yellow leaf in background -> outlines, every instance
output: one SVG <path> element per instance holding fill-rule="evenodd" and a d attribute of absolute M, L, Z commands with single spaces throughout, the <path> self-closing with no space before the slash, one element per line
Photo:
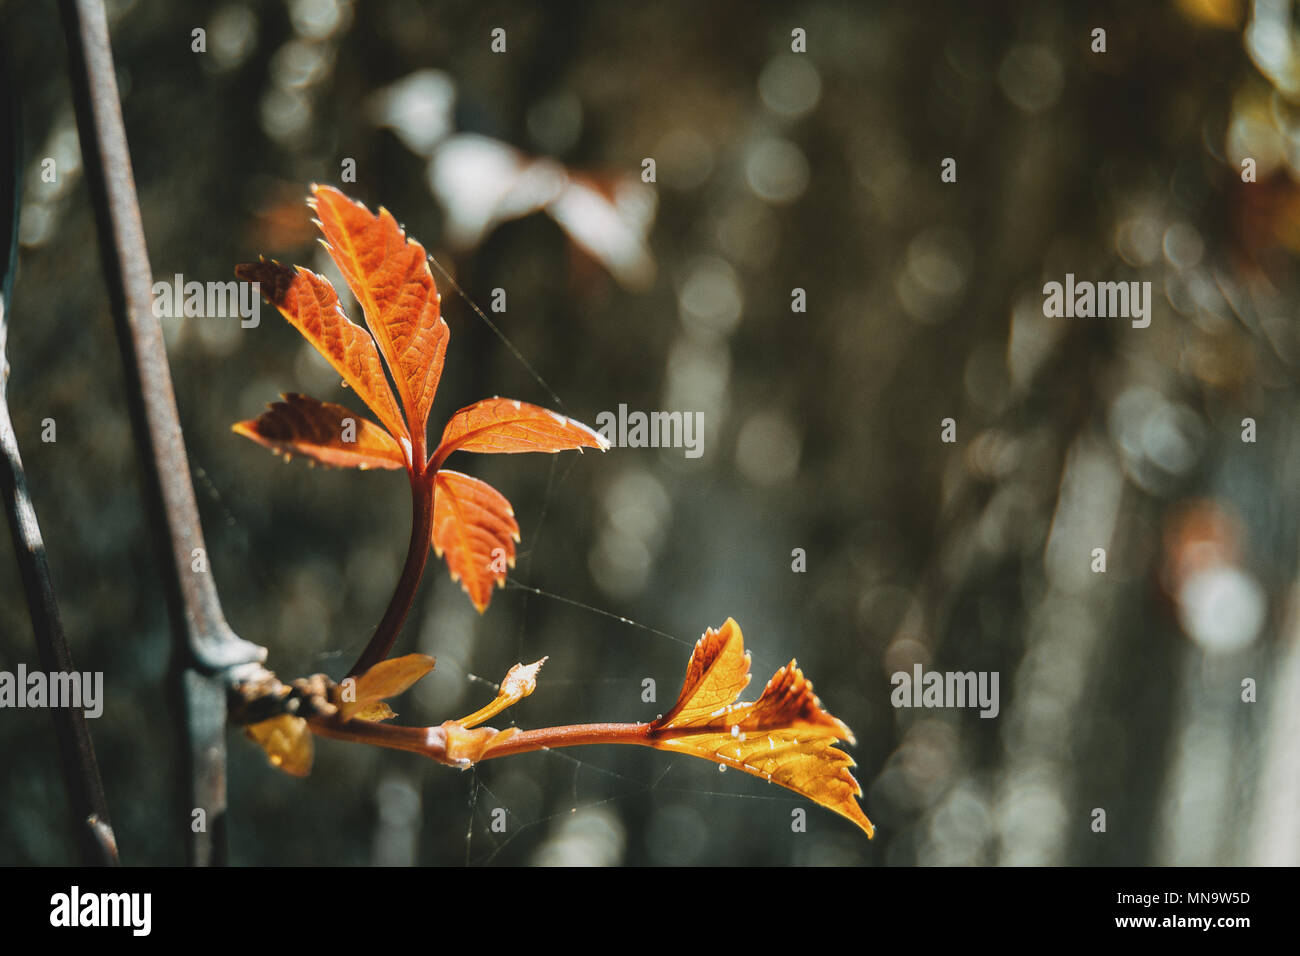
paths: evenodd
<path fill-rule="evenodd" d="M 794 660 L 777 671 L 756 702 L 737 702 L 738 695 L 749 683 L 750 656 L 744 651 L 742 631 L 732 618 L 718 630 L 709 629 L 695 646 L 681 694 L 673 709 L 650 726 L 652 747 L 702 757 L 784 786 L 853 821 L 871 837 L 875 829 L 856 801 L 862 790 L 850 772 L 855 762 L 834 744 L 840 740 L 854 742 L 848 727 L 825 711 Z"/>
<path fill-rule="evenodd" d="M 305 777 L 310 773 L 314 752 L 312 734 L 305 719 L 289 715 L 282 715 L 247 727 L 245 734 L 264 749 L 271 765 L 295 776 Z"/>
<path fill-rule="evenodd" d="M 1199 25 L 1227 30 L 1235 30 L 1240 26 L 1245 5 L 1242 0 L 1177 0 L 1176 4 L 1183 16 Z"/>

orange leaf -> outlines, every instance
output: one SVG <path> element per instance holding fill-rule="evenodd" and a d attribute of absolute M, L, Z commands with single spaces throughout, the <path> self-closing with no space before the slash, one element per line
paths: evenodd
<path fill-rule="evenodd" d="M 340 405 L 322 402 L 297 393 L 285 393 L 283 401 L 268 405 L 268 410 L 256 419 L 236 423 L 231 429 L 281 454 L 299 454 L 330 466 L 341 467 L 397 469 L 406 467 L 406 457 L 395 439 L 383 429 Z"/>
<path fill-rule="evenodd" d="M 489 704 L 465 718 L 452 722 L 463 728 L 475 727 L 516 703 L 524 697 L 528 696 L 535 690 L 537 674 L 548 658 L 544 658 L 529 665 L 517 664 L 510 669 L 500 687 L 496 698 Z"/>
<path fill-rule="evenodd" d="M 400 695 L 433 670 L 436 662 L 433 657 L 421 654 L 410 654 L 380 662 L 355 679 L 351 687 L 344 681 L 339 693 L 340 716 L 344 719 L 387 719 L 395 715 L 382 700 Z"/>
<path fill-rule="evenodd" d="M 289 715 L 281 715 L 246 727 L 246 735 L 264 749 L 271 765 L 295 776 L 308 776 L 312 766 L 314 751 L 311 731 L 305 719 Z"/>
<path fill-rule="evenodd" d="M 436 472 L 432 542 L 436 556 L 445 557 L 453 581 L 459 581 L 480 614 L 487 609 L 494 586 L 504 586 L 507 569 L 515 565 L 515 542 L 520 541 L 519 528 L 508 500 L 484 481 L 446 469 Z"/>
<path fill-rule="evenodd" d="M 256 263 L 240 264 L 236 269 L 237 276 L 246 281 L 258 282 L 263 296 L 319 351 L 372 411 L 395 438 L 408 437 L 398 406 L 386 379 L 374 340 L 364 328 L 351 322 L 343 311 L 335 291 L 327 279 L 302 267 L 292 267 L 264 259 Z"/>
<path fill-rule="evenodd" d="M 327 248 L 363 309 L 368 324 L 396 382 L 411 434 L 423 443 L 427 419 L 442 372 L 449 335 L 448 327 L 440 314 L 440 299 L 422 245 L 407 236 L 390 213 L 381 207 L 377 216 L 333 187 L 314 185 L 309 205 L 316 213 Z"/>
<path fill-rule="evenodd" d="M 587 426 L 544 408 L 509 399 L 493 398 L 478 402 L 456 412 L 445 427 L 440 445 L 432 457 L 430 468 L 437 468 L 454 451 L 489 453 L 555 452 L 587 447 L 605 450 L 610 446 L 604 437 Z"/>
<path fill-rule="evenodd" d="M 744 650 L 741 629 L 731 618 L 718 630 L 709 629 L 695 646 L 680 698 L 670 712 L 650 725 L 650 740 L 654 747 L 701 757 L 787 787 L 853 821 L 871 837 L 875 829 L 855 799 L 862 791 L 850 772 L 853 760 L 834 746 L 837 740 L 854 741 L 846 725 L 823 710 L 811 686 L 793 661 L 776 672 L 757 701 L 737 704 L 736 699 L 749 682 L 749 655 Z"/>

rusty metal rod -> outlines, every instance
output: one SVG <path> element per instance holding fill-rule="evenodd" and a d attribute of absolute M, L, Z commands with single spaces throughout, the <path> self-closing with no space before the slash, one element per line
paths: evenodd
<path fill-rule="evenodd" d="M 11 73 L 0 64 L 0 130 L 10 134 L 10 148 L 0 152 L 0 490 L 11 531 L 41 668 L 48 672 L 72 673 L 77 670 L 62 626 L 41 532 L 28 491 L 25 473 L 7 402 L 7 388 L 10 368 L 6 352 L 10 297 L 16 269 L 22 178 L 22 157 L 20 111 Z M 52 713 L 75 840 L 84 865 L 114 866 L 120 862 L 89 727 L 83 709 L 55 706 Z"/>
<path fill-rule="evenodd" d="M 178 824 L 184 828 L 190 863 L 203 865 L 224 862 L 226 680 L 222 671 L 241 664 L 265 659 L 265 649 L 236 637 L 225 620 L 210 572 L 160 325 L 152 310 L 152 279 L 121 110 L 105 12 L 101 0 L 60 0 L 82 156 L 98 230 L 103 269 L 125 370 L 128 401 L 155 542 L 160 558 L 175 644 L 175 672 L 185 709 L 189 804 Z"/>

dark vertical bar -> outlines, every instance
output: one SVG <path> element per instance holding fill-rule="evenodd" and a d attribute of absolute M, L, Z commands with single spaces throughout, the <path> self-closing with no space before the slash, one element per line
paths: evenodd
<path fill-rule="evenodd" d="M 28 491 L 22 462 L 7 403 L 9 368 L 6 350 L 10 296 L 16 269 L 22 178 L 22 140 L 17 97 L 9 71 L 0 64 L 0 130 L 10 134 L 10 148 L 0 151 L 0 398 L 0 484 L 32 624 L 40 665 L 47 673 L 76 671 L 61 622 L 39 525 Z M 52 712 L 74 833 L 81 859 L 86 865 L 117 865 L 118 855 L 92 741 L 83 710 L 56 706 Z"/>
<path fill-rule="evenodd" d="M 101 0 L 59 0 L 69 51 L 69 63 L 83 162 L 98 228 L 103 269 L 124 363 L 129 405 L 151 521 L 162 564 L 186 711 L 191 810 L 203 810 L 207 826 L 197 830 L 187 812 L 183 821 L 190 863 L 207 865 L 225 857 L 219 839 L 226 807 L 224 728 L 227 714 L 220 670 L 237 664 L 263 660 L 266 650 L 237 638 L 226 623 L 210 573 L 192 570 L 197 553 L 206 554 L 160 326 L 152 311 L 152 281 L 119 99 L 105 13 Z"/>
<path fill-rule="evenodd" d="M 3 353 L 5 333 L 5 304 L 0 300 L 0 419 L 0 484 L 34 632 L 40 665 L 46 673 L 76 671 L 61 623 L 39 526 L 28 494 L 22 464 L 4 393 L 9 369 Z M 118 861 L 116 843 L 110 821 L 91 737 L 82 708 L 52 707 L 64 777 L 81 860 L 88 865 L 116 865 Z"/>

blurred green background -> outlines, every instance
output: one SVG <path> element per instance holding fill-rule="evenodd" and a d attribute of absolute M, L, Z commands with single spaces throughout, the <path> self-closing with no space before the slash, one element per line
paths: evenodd
<path fill-rule="evenodd" d="M 507 713 L 522 726 L 651 718 L 671 707 L 695 638 L 734 615 L 754 656 L 755 694 L 775 668 L 796 655 L 827 707 L 857 733 L 853 756 L 877 839 L 792 794 L 699 760 L 626 747 L 520 755 L 460 773 L 410 755 L 320 740 L 310 779 L 282 776 L 238 730 L 230 731 L 230 859 L 236 864 L 1195 864 L 1300 862 L 1300 632 L 1295 603 L 1300 437 L 1295 256 L 1300 250 L 1300 69 L 1290 2 L 621 4 L 427 3 L 410 0 L 108 4 L 125 117 L 155 279 L 223 280 L 259 253 L 329 272 L 303 201 L 313 180 L 390 209 L 483 308 L 504 288 L 507 311 L 490 315 L 528 363 L 520 362 L 436 272 L 452 337 L 433 427 L 462 405 L 495 393 L 552 406 L 588 423 L 619 406 L 704 413 L 704 453 L 625 448 L 598 455 L 465 456 L 453 466 L 490 481 L 512 501 L 524 534 L 514 580 L 481 618 L 434 560 L 397 649 L 437 655 L 437 672 L 395 705 L 402 723 L 433 724 L 479 707 L 511 664 L 550 655 L 536 693 Z M 21 262 L 10 319 L 10 403 L 77 666 L 106 673 L 105 715 L 91 725 L 124 863 L 183 863 L 177 721 L 164 687 L 170 644 L 78 150 L 60 25 L 53 4 L 0 4 L 0 40 L 23 94 L 25 151 Z M 268 306 L 255 330 L 221 317 L 163 319 L 213 573 L 235 631 L 266 647 L 280 677 L 345 672 L 383 612 L 407 547 L 409 495 L 401 476 L 287 465 L 229 431 L 286 390 L 350 403 L 336 376 Z M 49 714 L 0 711 L 0 863 L 60 864 L 73 859 Z M 1044 318 L 1041 287 L 1065 276 L 1153 283 L 1153 322 Z M 891 673 L 926 669 L 999 672 L 1000 714 L 891 708 Z M 0 670 L 36 660 L 16 565 L 0 548 Z M 940 442 L 942 419 L 955 419 L 957 443 Z M 791 832 L 795 808 L 808 809 L 807 832 Z M 56 159 L 57 182 L 41 182 L 43 158 Z M 44 418 L 57 421 L 57 442 L 40 441 Z M 957 160 L 957 182 L 940 182 L 946 157 Z"/>

